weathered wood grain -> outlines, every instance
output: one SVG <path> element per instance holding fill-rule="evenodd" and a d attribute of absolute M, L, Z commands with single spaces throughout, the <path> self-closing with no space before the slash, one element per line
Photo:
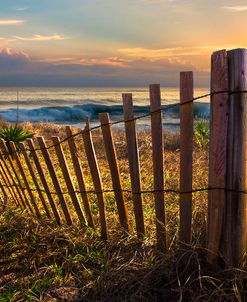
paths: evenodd
<path fill-rule="evenodd" d="M 128 232 L 129 230 L 127 211 L 122 190 L 119 167 L 114 143 L 113 140 L 112 130 L 110 124 L 110 119 L 108 113 L 99 113 L 99 120 L 100 120 L 103 137 L 106 154 L 111 174 L 112 182 L 115 196 L 117 205 L 118 212 L 120 223 L 124 229 Z"/>
<path fill-rule="evenodd" d="M 193 99 L 193 72 L 181 72 L 180 75 L 180 139 L 180 192 L 192 192 L 192 172 L 193 150 L 193 103 L 185 103 Z M 191 244 L 191 234 L 192 212 L 192 193 L 181 193 L 180 196 L 180 227 L 179 234 L 180 242 L 182 243 Z"/>
<path fill-rule="evenodd" d="M 126 140 L 127 144 L 128 156 L 130 172 L 132 192 L 133 196 L 134 210 L 136 225 L 137 233 L 139 237 L 143 237 L 145 233 L 144 220 L 142 204 L 141 187 L 140 170 L 139 155 L 137 142 L 136 125 L 134 119 L 133 103 L 132 98 L 132 94 L 122 94 L 123 102 L 123 106 L 125 125 Z"/>
<path fill-rule="evenodd" d="M 151 116 L 152 149 L 153 167 L 154 183 L 154 189 L 156 192 L 154 193 L 155 199 L 156 222 L 157 244 L 159 249 L 166 250 L 166 224 L 165 213 L 164 188 L 164 175 L 163 152 L 163 146 L 164 148 L 163 139 L 163 132 L 162 117 L 161 106 L 160 85 L 156 84 L 152 84 L 149 88 L 150 92 L 150 109 L 152 113 Z"/>

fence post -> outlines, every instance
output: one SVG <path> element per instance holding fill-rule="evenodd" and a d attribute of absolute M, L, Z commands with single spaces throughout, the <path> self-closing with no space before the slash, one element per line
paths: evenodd
<path fill-rule="evenodd" d="M 37 171 L 40 179 L 42 183 L 48 199 L 55 218 L 58 225 L 62 224 L 61 223 L 61 220 L 60 215 L 56 207 L 55 201 L 50 193 L 50 189 L 48 185 L 46 177 L 41 165 L 39 158 L 35 149 L 35 147 L 34 143 L 32 139 L 28 139 L 26 140 L 27 142 L 29 147 L 30 153 L 32 157 Z"/>
<path fill-rule="evenodd" d="M 3 165 L 2 164 L 0 159 L 0 174 L 3 181 L 7 186 L 8 191 L 10 194 L 13 200 L 16 204 L 17 205 L 18 205 L 23 209 L 25 208 L 22 208 L 22 204 L 19 201 L 17 197 L 16 199 L 14 188 L 11 183 L 7 173 L 6 172 Z"/>
<path fill-rule="evenodd" d="M 99 215 L 101 228 L 101 236 L 103 240 L 107 240 L 108 238 L 108 233 L 106 220 L 105 205 L 105 201 L 103 193 L 101 175 L 100 177 L 100 172 L 96 155 L 90 130 L 90 122 L 88 116 L 86 119 L 86 124 L 85 128 L 82 133 L 83 137 L 84 145 L 88 163 L 90 169 L 93 182 L 97 197 L 99 211 Z"/>
<path fill-rule="evenodd" d="M 14 142 L 10 142 L 10 146 L 13 153 L 14 158 L 15 158 L 18 169 L 21 175 L 26 187 L 28 194 L 30 198 L 30 201 L 35 211 L 37 218 L 42 218 L 39 208 L 37 204 L 34 196 L 32 192 L 27 178 L 21 161 L 17 152 L 16 146 Z"/>
<path fill-rule="evenodd" d="M 48 218 L 50 219 L 51 217 L 49 209 L 47 205 L 44 197 L 40 189 L 40 187 L 36 176 L 33 169 L 29 156 L 26 149 L 25 150 L 25 146 L 23 142 L 20 142 L 19 145 L 21 149 L 24 156 L 24 159 L 28 168 L 30 174 L 34 184 L 39 196 L 41 202 Z"/>
<path fill-rule="evenodd" d="M 230 94 L 228 133 L 227 158 L 227 188 L 232 191 L 227 191 L 227 200 L 225 210 L 225 231 L 223 251 L 225 254 L 230 266 L 238 266 L 240 263 L 243 255 L 247 250 L 247 195 L 239 191 L 247 190 L 247 104 L 247 94 L 239 91 L 247 91 L 247 49 L 235 49 L 228 52 L 229 80 L 230 91 L 234 93 Z"/>
<path fill-rule="evenodd" d="M 51 159 L 50 154 L 46 145 L 45 141 L 43 137 L 36 137 L 37 140 L 44 159 L 54 186 L 55 189 L 59 199 L 60 204 L 62 208 L 63 213 L 66 221 L 68 225 L 72 225 L 72 221 L 69 210 L 68 209 L 67 204 L 64 198 L 62 190 L 59 182 Z"/>
<path fill-rule="evenodd" d="M 145 232 L 144 222 L 144 218 L 142 204 L 141 187 L 140 168 L 138 147 L 137 142 L 136 127 L 136 123 L 134 119 L 134 114 L 133 105 L 132 94 L 122 94 L 123 102 L 123 107 L 125 124 L 125 128 L 127 145 L 129 164 L 130 173 L 133 199 L 134 207 L 134 212 L 135 216 L 136 226 L 138 237 L 142 238 Z"/>
<path fill-rule="evenodd" d="M 66 126 L 65 130 L 68 138 L 68 143 L 70 151 L 72 161 L 78 184 L 80 189 L 85 211 L 88 224 L 89 227 L 94 228 L 95 228 L 94 221 L 92 216 L 90 204 L 88 198 L 86 191 L 86 187 L 82 170 L 78 156 L 78 152 L 74 137 L 73 136 L 72 130 L 70 126 Z"/>
<path fill-rule="evenodd" d="M 127 210 L 122 190 L 122 186 L 120 178 L 120 174 L 116 151 L 113 139 L 112 128 L 111 130 L 109 114 L 107 113 L 99 113 L 99 120 L 100 120 L 103 137 L 106 154 L 111 174 L 112 178 L 112 182 L 114 190 L 117 206 L 121 226 L 128 232 L 129 231 L 129 227 L 127 214 Z"/>
<path fill-rule="evenodd" d="M 211 97 L 211 110 L 210 133 L 209 162 L 209 187 L 214 188 L 225 188 L 226 186 L 227 137 L 228 127 L 228 104 L 229 96 L 227 92 L 223 94 L 213 94 Z M 223 233 L 223 223 L 224 209 L 226 202 L 226 194 L 224 190 L 209 190 L 208 195 L 208 219 L 207 232 L 208 260 L 210 263 L 217 261 Z M 224 50 L 213 52 L 211 60 L 211 93 L 216 92 L 229 90 L 228 77 L 228 73 L 227 52 Z"/>
<path fill-rule="evenodd" d="M 14 177 L 15 173 L 13 169 L 12 168 L 13 174 L 7 163 L 7 159 L 5 157 L 8 155 L 6 154 L 4 155 L 0 148 L 0 161 L 1 161 L 3 165 L 2 165 L 5 170 L 6 175 L 8 175 L 10 176 L 10 180 L 12 180 L 12 185 L 14 189 L 16 190 L 12 192 L 14 193 L 22 208 L 25 209 L 26 207 L 25 201 L 22 194 L 21 193 L 20 187 L 18 186 L 18 182 L 15 181 Z M 15 192 L 16 191 L 17 194 L 15 194 Z M 17 195 L 19 196 L 16 196 Z"/>
<path fill-rule="evenodd" d="M 211 262 L 216 261 L 220 252 L 228 266 L 237 266 L 241 264 L 242 257 L 247 250 L 247 197 L 244 193 L 247 187 L 247 95 L 243 91 L 247 91 L 247 49 L 236 49 L 227 52 L 223 50 L 213 54 L 212 59 L 212 92 L 223 91 L 231 91 L 213 95 L 211 105 L 211 133 L 210 152 L 209 175 L 209 186 L 214 189 L 209 191 L 208 222 L 208 248 L 209 252 L 208 259 Z"/>
<path fill-rule="evenodd" d="M 14 162 L 7 146 L 5 141 L 2 139 L 0 139 L 0 144 L 2 148 L 3 152 L 2 156 L 6 159 L 8 160 L 10 166 L 13 173 L 10 172 L 10 174 L 13 178 L 13 174 L 14 175 L 17 181 L 17 187 L 15 188 L 20 188 L 20 191 L 18 191 L 23 193 L 21 194 L 20 192 L 20 200 L 22 200 L 25 207 L 27 206 L 31 213 L 34 213 L 33 208 L 32 208 L 28 198 L 25 193 L 26 193 L 23 187 L 22 182 L 19 176 L 18 170 L 15 167 Z M 6 163 L 6 167 L 7 167 L 7 163 L 4 161 L 2 161 Z"/>
<path fill-rule="evenodd" d="M 193 95 L 193 72 L 181 72 L 180 75 L 180 139 L 180 192 L 192 192 L 192 171 L 193 137 L 193 101 L 192 103 Z M 190 244 L 191 240 L 191 232 L 192 210 L 192 193 L 182 193 L 180 196 L 180 239 L 181 243 Z M 189 101 L 192 102 L 185 103 Z"/>
<path fill-rule="evenodd" d="M 64 153 L 59 137 L 55 136 L 51 138 L 53 143 L 58 160 L 66 185 L 68 189 L 69 194 L 76 213 L 78 217 L 79 221 L 79 223 L 85 225 L 86 221 L 79 200 L 75 191 L 75 189 L 66 159 Z"/>
<path fill-rule="evenodd" d="M 149 86 L 150 94 L 150 109 L 152 113 L 151 116 L 152 149 L 153 167 L 155 198 L 156 225 L 157 240 L 157 244 L 158 248 L 162 250 L 166 249 L 166 233 L 165 226 L 166 228 L 165 215 L 164 190 L 164 174 L 163 151 L 164 144 L 163 141 L 163 135 L 162 114 L 161 107 L 160 84 L 153 84 Z"/>

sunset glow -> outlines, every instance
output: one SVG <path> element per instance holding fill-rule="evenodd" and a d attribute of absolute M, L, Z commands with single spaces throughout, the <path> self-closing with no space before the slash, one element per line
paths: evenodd
<path fill-rule="evenodd" d="M 66 78 L 81 78 L 82 85 L 85 78 L 92 80 L 92 85 L 97 86 L 107 82 L 107 78 L 114 75 L 115 85 L 144 85 L 149 81 L 157 81 L 165 85 L 176 85 L 179 71 L 192 70 L 197 74 L 198 84 L 203 86 L 208 83 L 210 64 L 210 54 L 217 49 L 228 49 L 247 46 L 245 30 L 247 11 L 246 1 L 240 0 L 236 2 L 228 0 L 212 1 L 172 0 L 131 0 L 119 1 L 113 0 L 57 0 L 49 1 L 13 0 L 1 3 L 0 22 L 0 68 L 2 72 L 0 76 L 0 85 L 16 85 L 17 79 L 30 81 L 30 85 L 37 85 L 33 78 L 34 74 L 39 76 L 39 85 L 46 85 L 48 77 L 57 77 L 53 85 L 63 85 L 67 82 Z M 135 77 L 139 78 L 138 82 L 133 81 Z"/>

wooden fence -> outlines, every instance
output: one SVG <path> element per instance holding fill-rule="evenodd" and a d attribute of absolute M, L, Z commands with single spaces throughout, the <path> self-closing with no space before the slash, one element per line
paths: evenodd
<path fill-rule="evenodd" d="M 67 223 L 69 225 L 73 224 L 75 213 L 79 222 L 92 228 L 100 227 L 101 236 L 104 240 L 109 238 L 106 210 L 105 192 L 99 166 L 99 161 L 96 155 L 89 119 L 87 119 L 85 129 L 81 132 L 82 140 L 77 140 L 70 127 L 66 127 L 67 138 L 62 140 L 58 137 L 52 137 L 52 145 L 48 146 L 43 136 L 20 143 L 18 151 L 14 142 L 7 143 L 0 140 L 0 188 L 4 198 L 9 198 L 18 206 L 29 211 L 42 220 L 45 214 L 48 219 L 54 219 L 57 224 Z M 212 58 L 211 87 L 211 111 L 209 161 L 209 174 L 207 236 L 208 260 L 214 264 L 220 254 L 228 265 L 238 265 L 247 249 L 247 235 L 246 170 L 247 154 L 246 149 L 247 101 L 246 97 L 247 81 L 247 50 L 238 49 L 228 52 L 224 50 L 213 53 Z M 179 240 L 183 246 L 191 244 L 193 191 L 192 184 L 193 168 L 193 93 L 193 72 L 180 72 L 180 189 Z M 164 149 L 160 86 L 154 83 L 150 88 L 150 103 L 153 179 L 153 187 L 151 191 L 154 196 L 157 246 L 163 250 L 167 248 L 164 165 Z M 123 108 L 131 187 L 136 233 L 141 240 L 145 234 L 145 226 L 137 133 L 133 107 L 132 94 L 123 94 Z M 111 123 L 107 112 L 99 115 L 101 132 L 111 177 L 119 221 L 123 229 L 128 234 L 130 227 L 130 214 L 127 210 L 124 192 L 128 191 L 123 188 Z M 88 191 L 79 151 L 83 147 L 86 161 L 94 188 L 93 192 Z M 91 192 L 96 198 L 97 211 L 92 208 Z M 68 143 L 65 155 L 63 142 Z"/>

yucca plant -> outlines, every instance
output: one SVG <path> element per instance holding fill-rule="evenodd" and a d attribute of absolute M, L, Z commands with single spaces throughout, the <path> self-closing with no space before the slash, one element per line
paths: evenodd
<path fill-rule="evenodd" d="M 196 122 L 194 128 L 194 137 L 195 145 L 199 148 L 206 148 L 209 144 L 210 137 L 210 133 L 209 120 L 205 119 L 203 119 Z"/>
<path fill-rule="evenodd" d="M 0 138 L 5 140 L 7 146 L 10 154 L 12 155 L 13 154 L 11 149 L 10 144 L 11 141 L 15 143 L 17 150 L 20 151 L 19 142 L 21 142 L 27 139 L 28 138 L 32 138 L 34 134 L 32 133 L 30 133 L 22 129 L 20 126 L 16 125 L 12 125 L 10 126 L 5 126 L 1 128 L 0 129 Z"/>

